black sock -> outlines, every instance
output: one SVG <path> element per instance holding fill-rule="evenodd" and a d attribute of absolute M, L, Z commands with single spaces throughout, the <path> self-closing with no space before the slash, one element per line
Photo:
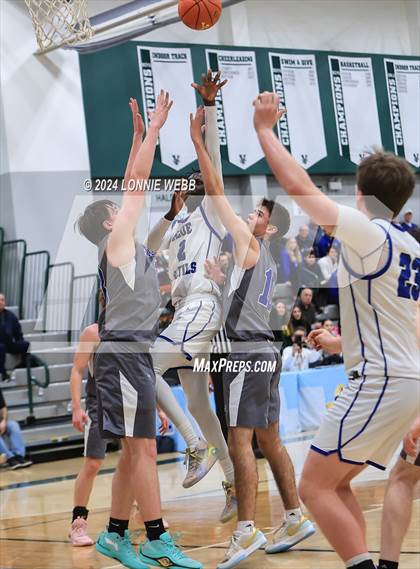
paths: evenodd
<path fill-rule="evenodd" d="M 163 520 L 161 517 L 160 519 L 149 521 L 145 521 L 144 523 L 147 534 L 148 539 L 151 541 L 158 540 L 162 534 L 166 531 L 164 527 Z"/>
<path fill-rule="evenodd" d="M 376 569 L 376 567 L 372 560 L 366 560 L 354 565 L 352 565 L 350 569 Z"/>
<path fill-rule="evenodd" d="M 378 569 L 398 569 L 399 563 L 397 562 L 384 560 L 380 559 Z"/>
<path fill-rule="evenodd" d="M 86 507 L 77 506 L 75 507 L 74 507 L 72 515 L 72 522 L 79 517 L 86 519 L 88 518 L 88 514 L 89 512 L 86 508 Z"/>
<path fill-rule="evenodd" d="M 112 533 L 116 533 L 120 535 L 122 537 L 124 537 L 125 532 L 128 528 L 129 520 L 122 520 L 110 517 L 109 519 L 108 532 Z"/>

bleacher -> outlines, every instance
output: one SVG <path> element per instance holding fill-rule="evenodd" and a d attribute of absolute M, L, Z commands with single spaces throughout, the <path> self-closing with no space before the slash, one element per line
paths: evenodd
<path fill-rule="evenodd" d="M 0 227 L 0 289 L 6 296 L 7 308 L 15 313 L 20 321 L 25 339 L 31 343 L 30 354 L 25 368 L 15 359 L 8 356 L 6 365 L 12 378 L 10 382 L 2 382 L 1 386 L 9 412 L 9 417 L 19 422 L 23 431 L 28 453 L 34 461 L 51 460 L 74 454 L 80 455 L 83 447 L 83 435 L 73 429 L 71 421 L 71 406 L 69 382 L 73 356 L 81 328 L 95 321 L 97 314 L 97 294 L 98 286 L 96 274 L 75 276 L 72 263 L 51 264 L 48 251 L 27 252 L 27 243 L 21 239 L 8 241 L 3 229 Z"/>

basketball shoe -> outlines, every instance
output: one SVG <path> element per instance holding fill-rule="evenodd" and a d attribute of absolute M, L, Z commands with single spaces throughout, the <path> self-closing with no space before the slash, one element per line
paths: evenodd
<path fill-rule="evenodd" d="M 68 536 L 73 546 L 79 547 L 82 546 L 89 546 L 94 544 L 94 542 L 87 534 L 87 520 L 81 517 L 77 517 L 72 523 Z"/>
<path fill-rule="evenodd" d="M 262 532 L 255 527 L 251 533 L 246 532 L 234 531 L 231 540 L 229 547 L 222 562 L 218 564 L 217 569 L 229 569 L 234 568 L 256 551 L 267 543 L 267 540 Z"/>
<path fill-rule="evenodd" d="M 226 504 L 220 518 L 221 523 L 226 523 L 236 516 L 238 507 L 234 486 L 230 483 L 225 480 L 222 484 L 226 499 Z"/>
<path fill-rule="evenodd" d="M 133 549 L 129 537 L 129 533 L 127 529 L 123 539 L 119 534 L 112 532 L 105 531 L 100 534 L 96 543 L 96 550 L 106 556 L 118 560 L 122 565 L 131 569 L 149 569 L 149 565 L 147 565 L 141 561 Z"/>
<path fill-rule="evenodd" d="M 210 445 L 205 441 L 200 439 L 199 444 L 195 447 L 185 449 L 185 459 L 184 463 L 187 467 L 187 473 L 183 485 L 184 488 L 190 488 L 204 478 L 218 460 L 219 453 L 218 449 Z"/>
<path fill-rule="evenodd" d="M 273 554 L 287 551 L 295 545 L 313 535 L 316 531 L 314 526 L 310 520 L 303 516 L 300 521 L 292 523 L 285 520 L 281 526 L 275 531 L 272 543 L 265 548 L 266 554 Z"/>
<path fill-rule="evenodd" d="M 203 569 L 203 564 L 184 555 L 180 548 L 174 542 L 170 534 L 166 532 L 157 540 L 151 541 L 147 540 L 140 546 L 139 553 L 139 559 L 148 567 L 154 567 L 174 569 Z"/>

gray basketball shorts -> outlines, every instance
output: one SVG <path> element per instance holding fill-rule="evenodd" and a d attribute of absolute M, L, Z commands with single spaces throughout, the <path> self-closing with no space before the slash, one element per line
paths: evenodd
<path fill-rule="evenodd" d="M 98 424 L 97 401 L 97 397 L 91 394 L 87 394 L 86 399 L 86 411 L 88 415 L 88 422 L 85 428 L 85 437 L 84 441 L 85 445 L 84 450 L 84 456 L 89 458 L 104 459 L 105 457 L 107 442 L 101 435 L 100 429 Z"/>
<path fill-rule="evenodd" d="M 113 438 L 133 437 L 140 438 L 156 438 L 156 381 L 150 354 L 133 349 L 130 342 L 118 342 L 107 341 L 100 344 L 94 357 L 94 376 L 96 381 L 98 408 L 98 422 L 102 437 L 106 439 Z"/>
<path fill-rule="evenodd" d="M 227 423 L 229 427 L 266 428 L 270 425 L 279 421 L 280 411 L 280 402 L 279 385 L 281 366 L 281 359 L 278 350 L 269 343 L 265 343 L 254 351 L 244 353 L 234 352 L 229 355 L 223 374 L 223 383 Z"/>

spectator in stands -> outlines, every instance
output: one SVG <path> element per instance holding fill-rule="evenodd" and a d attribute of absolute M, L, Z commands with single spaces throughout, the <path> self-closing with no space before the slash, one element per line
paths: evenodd
<path fill-rule="evenodd" d="M 275 302 L 274 307 L 270 315 L 270 325 L 271 329 L 274 333 L 275 341 L 283 343 L 290 337 L 289 326 L 288 328 L 289 319 L 288 312 L 284 303 L 280 301 Z"/>
<path fill-rule="evenodd" d="M 280 273 L 278 276 L 278 281 L 290 285 L 296 289 L 298 286 L 299 279 L 298 275 L 300 267 L 302 263 L 302 257 L 296 238 L 289 238 L 286 243 L 285 248 L 280 251 Z"/>
<path fill-rule="evenodd" d="M 322 273 L 324 281 L 329 281 L 333 273 L 337 270 L 338 260 L 338 251 L 333 245 L 329 250 L 326 256 L 323 257 L 318 260 L 318 265 Z"/>
<path fill-rule="evenodd" d="M 332 320 L 328 319 L 325 319 L 322 324 L 322 328 L 326 330 L 332 334 L 334 336 L 339 338 L 340 336 L 339 330 L 338 326 L 334 324 Z"/>
<path fill-rule="evenodd" d="M 18 319 L 15 314 L 6 308 L 6 299 L 4 294 L 0 292 L 0 371 L 2 382 L 11 379 L 5 368 L 6 353 L 25 356 L 29 348 L 30 343 L 24 340 L 21 327 Z"/>
<path fill-rule="evenodd" d="M 292 345 L 283 349 L 282 360 L 282 371 L 299 371 L 308 369 L 310 365 L 321 359 L 322 354 L 316 350 L 308 347 L 306 343 L 306 333 L 305 328 L 297 328 L 292 336 Z"/>
<path fill-rule="evenodd" d="M 310 236 L 309 233 L 309 229 L 308 225 L 302 225 L 299 229 L 298 235 L 296 236 L 296 240 L 299 248 L 302 252 L 304 250 L 311 249 L 313 246 L 313 240 Z"/>
<path fill-rule="evenodd" d="M 16 421 L 8 420 L 8 411 L 1 389 L 0 392 L 0 454 L 6 456 L 6 462 L 10 469 L 14 470 L 31 466 L 33 461 L 24 458 L 26 453 L 25 445 L 19 425 Z"/>
<path fill-rule="evenodd" d="M 316 235 L 314 241 L 313 247 L 316 258 L 321 258 L 327 255 L 333 243 L 338 250 L 341 243 L 329 234 L 321 227 L 319 227 Z"/>
<path fill-rule="evenodd" d="M 297 304 L 301 310 L 303 319 L 310 327 L 315 323 L 317 311 L 313 302 L 313 292 L 310 288 L 306 287 L 301 290 Z"/>
<path fill-rule="evenodd" d="M 407 209 L 404 213 L 403 215 L 403 219 L 400 224 L 402 228 L 408 231 L 409 230 L 414 229 L 418 227 L 413 221 L 413 212 L 411 209 Z"/>
<path fill-rule="evenodd" d="M 291 317 L 289 323 L 289 330 L 293 333 L 299 328 L 305 329 L 306 333 L 309 333 L 311 329 L 311 325 L 303 318 L 301 308 L 296 304 L 292 310 Z"/>
<path fill-rule="evenodd" d="M 313 289 L 318 289 L 326 283 L 321 270 L 317 263 L 317 260 L 314 253 L 313 249 L 303 250 L 304 261 L 300 269 L 299 281 L 300 287 L 309 287 Z"/>
<path fill-rule="evenodd" d="M 314 243 L 319 227 L 311 218 L 308 225 L 309 232 L 308 236 L 309 240 L 310 238 L 313 244 Z"/>

